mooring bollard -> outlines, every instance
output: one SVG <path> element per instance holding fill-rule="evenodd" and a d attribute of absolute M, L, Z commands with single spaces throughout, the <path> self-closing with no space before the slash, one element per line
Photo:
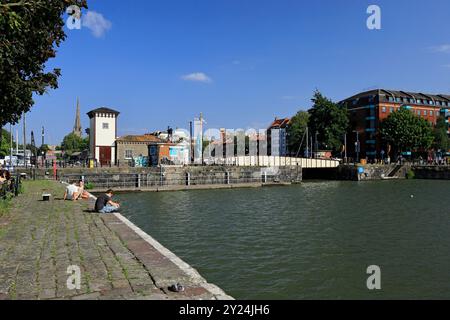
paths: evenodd
<path fill-rule="evenodd" d="M 230 183 L 230 172 L 225 172 L 225 181 L 228 186 Z"/>
<path fill-rule="evenodd" d="M 190 186 L 191 183 L 190 178 L 190 174 L 188 171 L 186 174 L 186 186 Z"/>

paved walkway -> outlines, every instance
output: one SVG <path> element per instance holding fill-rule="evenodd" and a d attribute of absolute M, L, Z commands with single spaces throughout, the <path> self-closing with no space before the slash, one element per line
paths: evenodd
<path fill-rule="evenodd" d="M 51 181 L 25 182 L 25 193 L 16 199 L 8 215 L 0 218 L 0 299 L 158 299 L 229 299 L 218 287 L 207 283 L 194 269 L 188 266 L 150 237 L 140 231 L 120 215 L 100 215 L 90 212 L 89 208 L 93 206 L 92 201 L 80 201 L 76 203 L 61 200 L 65 186 Z M 81 289 L 70 290 L 67 285 L 68 267 L 74 265 L 79 266 L 81 273 Z M 183 293 L 173 293 L 168 290 L 168 286 L 179 282 L 187 288 Z M 44 190 L 54 197 L 50 202 L 39 201 Z"/>

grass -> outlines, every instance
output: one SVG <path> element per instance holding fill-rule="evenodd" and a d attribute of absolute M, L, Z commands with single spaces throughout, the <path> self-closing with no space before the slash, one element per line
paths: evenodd
<path fill-rule="evenodd" d="M 1 218 L 8 213 L 11 206 L 11 201 L 12 197 L 8 195 L 6 199 L 1 199 L 0 202 L 0 218 Z"/>

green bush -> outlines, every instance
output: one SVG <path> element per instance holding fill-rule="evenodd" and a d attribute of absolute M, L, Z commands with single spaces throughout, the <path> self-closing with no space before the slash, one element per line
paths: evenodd
<path fill-rule="evenodd" d="M 409 169 L 406 174 L 406 178 L 409 179 L 413 179 L 415 178 L 415 174 L 413 170 L 411 169 Z"/>
<path fill-rule="evenodd" d="M 93 190 L 94 188 L 94 184 L 93 184 L 90 182 L 89 182 L 85 184 L 85 189 L 88 190 Z"/>

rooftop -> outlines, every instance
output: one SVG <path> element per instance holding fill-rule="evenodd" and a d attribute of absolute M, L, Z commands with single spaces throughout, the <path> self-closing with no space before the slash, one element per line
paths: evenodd
<path fill-rule="evenodd" d="M 104 107 L 100 107 L 102 108 L 99 108 L 92 110 L 86 114 L 91 118 L 94 117 L 95 114 L 99 113 L 103 113 L 112 114 L 116 115 L 116 116 L 120 114 L 120 112 L 114 110 L 109 108 Z"/>
<path fill-rule="evenodd" d="M 136 142 L 151 143 L 158 142 L 156 143 L 162 142 L 164 141 L 152 134 L 145 134 L 143 135 L 129 135 L 121 137 L 117 139 L 117 142 Z"/>
<path fill-rule="evenodd" d="M 281 119 L 275 118 L 275 119 L 270 126 L 269 129 L 274 128 L 284 128 L 289 124 L 290 120 L 289 118 L 285 118 Z"/>
<path fill-rule="evenodd" d="M 396 98 L 402 98 L 418 100 L 418 99 L 428 101 L 426 100 L 431 100 L 443 102 L 450 102 L 450 95 L 438 94 L 434 94 L 413 92 L 393 90 L 381 89 L 377 89 L 359 93 L 349 98 L 345 99 L 340 102 L 345 102 L 367 97 L 372 96 L 382 96 Z"/>

